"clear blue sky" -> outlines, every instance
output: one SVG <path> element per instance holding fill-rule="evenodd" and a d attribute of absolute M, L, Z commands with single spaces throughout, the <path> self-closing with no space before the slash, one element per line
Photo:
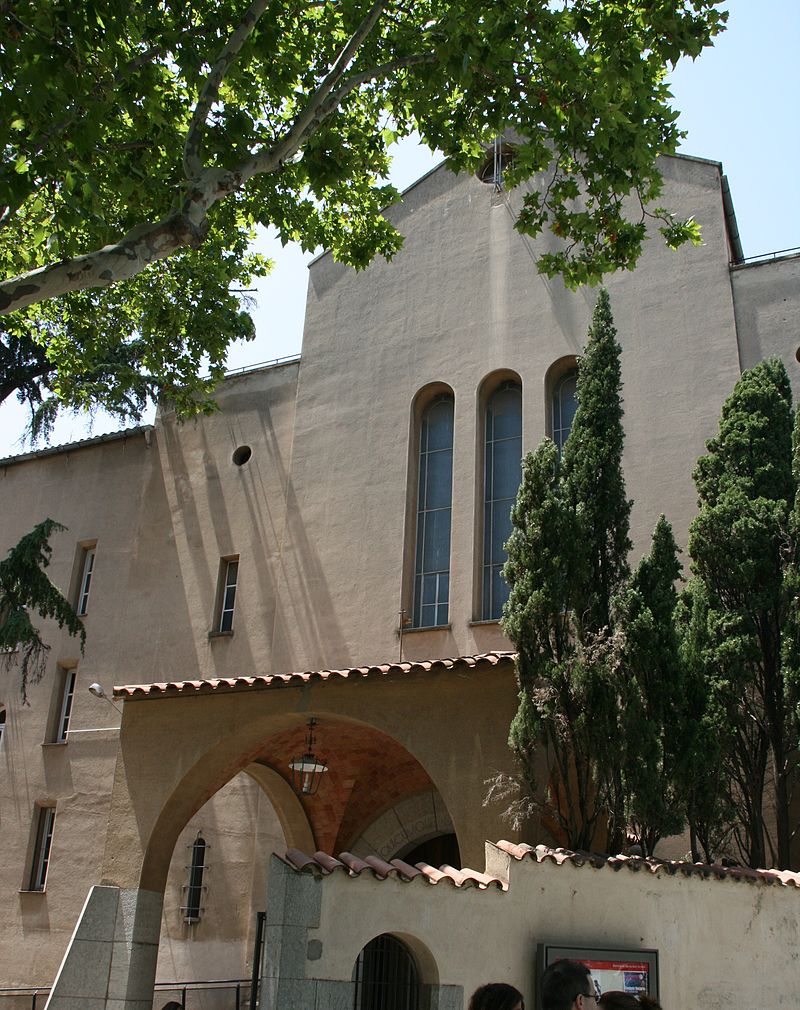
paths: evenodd
<path fill-rule="evenodd" d="M 800 0 L 728 0 L 729 28 L 696 62 L 683 61 L 671 78 L 676 107 L 681 110 L 680 125 L 689 134 L 681 147 L 685 153 L 720 161 L 730 181 L 745 257 L 800 246 L 800 186 L 797 179 L 800 162 L 800 112 L 797 65 L 800 48 Z M 254 342 L 232 346 L 227 364 L 232 369 L 300 352 L 307 278 L 306 264 L 312 258 L 265 235 L 262 247 L 277 263 L 271 276 L 259 282 L 256 313 L 257 337 Z M 405 188 L 438 161 L 423 148 L 408 142 L 396 157 L 392 178 L 397 187 Z M 25 451 L 18 441 L 25 424 L 25 413 L 14 400 L 0 407 L 0 457 Z M 87 419 L 67 417 L 58 426 L 51 443 L 58 444 L 116 429 L 115 423 L 98 416 L 91 431 Z"/>

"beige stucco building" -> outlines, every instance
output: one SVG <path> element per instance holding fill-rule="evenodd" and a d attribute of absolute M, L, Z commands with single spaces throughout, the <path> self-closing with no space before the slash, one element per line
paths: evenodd
<path fill-rule="evenodd" d="M 50 576 L 85 613 L 86 649 L 52 627 L 47 672 L 22 706 L 14 663 L 0 675 L 0 1010 L 31 1005 L 1 990 L 52 984 L 91 885 L 117 888 L 139 934 L 140 982 L 96 1006 L 138 1008 L 156 960 L 159 981 L 249 979 L 271 852 L 292 848 L 484 867 L 484 840 L 510 836 L 497 808 L 482 806 L 487 776 L 512 768 L 504 738 L 517 701 L 509 646 L 496 622 L 496 556 L 485 547 L 502 534 L 502 492 L 488 493 L 504 451 L 525 452 L 560 427 L 552 408 L 581 351 L 595 296 L 540 277 L 534 259 L 541 249 L 512 228 L 520 197 L 439 167 L 411 188 L 391 213 L 406 241 L 393 263 L 375 262 L 359 276 L 324 255 L 311 264 L 302 357 L 228 378 L 218 393 L 219 412 L 182 425 L 166 410 L 148 427 L 0 461 L 0 551 L 48 515 L 68 528 L 54 538 Z M 739 248 L 730 196 L 719 163 L 677 156 L 663 160 L 666 205 L 702 223 L 704 245 L 676 253 L 649 241 L 636 271 L 607 281 L 623 354 L 626 444 L 624 461 L 636 552 L 643 550 L 659 514 L 664 511 L 682 542 L 696 506 L 691 471 L 740 372 L 769 354 L 781 355 L 799 392 L 800 255 L 746 264 Z M 293 792 L 289 763 L 303 753 L 313 717 L 316 755 L 328 765 L 316 796 Z M 515 417 L 505 450 L 499 418 Z M 82 989 L 62 1005 L 90 1006 Z M 531 824 L 523 841 L 547 841 Z"/>

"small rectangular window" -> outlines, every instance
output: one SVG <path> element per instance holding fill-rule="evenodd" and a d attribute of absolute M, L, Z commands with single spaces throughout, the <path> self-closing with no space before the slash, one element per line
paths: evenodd
<path fill-rule="evenodd" d="M 88 604 L 95 560 L 96 548 L 93 546 L 84 549 L 80 581 L 78 591 L 76 609 L 79 616 L 85 616 L 88 611 Z"/>
<path fill-rule="evenodd" d="M 5 732 L 6 724 L 6 719 L 7 715 L 5 707 L 2 705 L 0 705 L 0 745 L 2 745 L 3 737 Z"/>
<path fill-rule="evenodd" d="M 60 743 L 67 742 L 76 682 L 77 671 L 75 667 L 67 669 L 60 669 L 61 681 L 59 702 L 52 736 L 53 742 Z"/>
<path fill-rule="evenodd" d="M 208 845 L 200 835 L 191 845 L 191 863 L 189 867 L 189 882 L 184 887 L 186 894 L 186 905 L 180 907 L 186 922 L 193 923 L 198 922 L 204 909 L 202 905 L 203 896 L 207 889 L 203 883 L 204 873 L 207 868 L 206 857 Z"/>
<path fill-rule="evenodd" d="M 231 633 L 233 629 L 233 620 L 237 585 L 239 560 L 238 556 L 221 560 L 217 619 L 215 623 L 215 630 L 219 633 Z"/>
<path fill-rule="evenodd" d="M 50 858 L 56 811 L 55 807 L 39 807 L 38 812 L 38 818 L 29 889 L 33 891 L 44 891 Z"/>

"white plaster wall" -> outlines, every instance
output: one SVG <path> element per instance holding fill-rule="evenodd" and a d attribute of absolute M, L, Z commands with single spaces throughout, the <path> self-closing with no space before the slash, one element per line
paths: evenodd
<path fill-rule="evenodd" d="M 797 1006 L 797 945 L 800 938 L 800 893 L 793 887 L 755 885 L 727 880 L 709 880 L 600 868 L 525 861 L 512 864 L 509 891 L 458 889 L 445 882 L 432 886 L 420 879 L 405 883 L 392 878 L 379 882 L 368 871 L 353 879 L 338 871 L 322 880 L 322 908 L 319 928 L 308 930 L 308 941 L 320 940 L 319 959 L 305 962 L 307 977 L 349 979 L 358 951 L 374 936 L 391 931 L 428 950 L 438 967 L 439 984 L 464 986 L 465 1002 L 477 986 L 488 981 L 507 981 L 523 991 L 527 1005 L 534 1006 L 536 945 L 541 942 L 608 947 L 658 948 L 661 1001 L 666 1010 L 701 1008 L 705 1010 L 775 1010 Z"/>

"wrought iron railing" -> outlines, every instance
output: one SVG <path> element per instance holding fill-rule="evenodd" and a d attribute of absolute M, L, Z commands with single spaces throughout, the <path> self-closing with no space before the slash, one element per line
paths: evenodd
<path fill-rule="evenodd" d="M 153 1003 L 153 1010 L 207 1010 L 256 1010 L 251 1004 L 251 992 L 252 980 L 235 979 L 231 980 L 207 980 L 187 982 L 156 982 Z M 0 1010 L 43 1010 L 50 991 L 50 986 L 0 988 Z"/>

